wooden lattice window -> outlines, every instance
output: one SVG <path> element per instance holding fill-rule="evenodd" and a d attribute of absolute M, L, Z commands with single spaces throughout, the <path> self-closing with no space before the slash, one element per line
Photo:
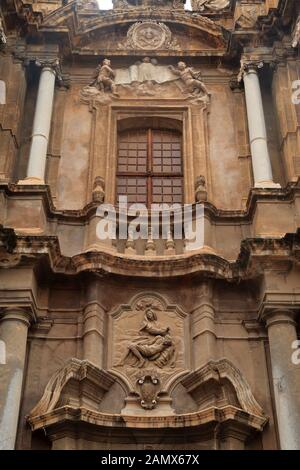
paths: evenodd
<path fill-rule="evenodd" d="M 182 157 L 182 141 L 181 134 L 175 131 L 165 130 L 145 129 L 147 130 L 140 130 L 124 131 L 119 134 L 118 145 L 117 192 L 117 198 L 121 195 L 126 195 L 128 199 L 128 203 L 142 203 L 149 207 L 153 203 L 157 204 L 164 203 L 170 204 L 177 203 L 183 203 L 183 180 Z"/>

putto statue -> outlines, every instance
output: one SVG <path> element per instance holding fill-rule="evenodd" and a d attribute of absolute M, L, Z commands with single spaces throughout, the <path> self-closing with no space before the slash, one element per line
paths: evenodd
<path fill-rule="evenodd" d="M 201 72 L 195 72 L 192 68 L 187 66 L 184 62 L 179 62 L 176 69 L 172 64 L 169 68 L 174 74 L 180 77 L 186 88 L 186 91 L 192 95 L 197 95 L 201 94 L 202 95 L 209 96 L 209 93 L 205 85 L 201 79 Z"/>
<path fill-rule="evenodd" d="M 194 11 L 198 11 L 202 12 L 206 10 L 209 11 L 215 12 L 223 10 L 229 6 L 230 4 L 230 0 L 192 0 L 192 8 Z"/>
<path fill-rule="evenodd" d="M 116 75 L 114 71 L 111 67 L 111 61 L 108 59 L 104 59 L 102 65 L 100 64 L 97 68 L 93 77 L 93 82 L 89 85 L 96 88 L 100 91 L 105 92 L 111 92 L 114 96 L 119 96 L 116 89 L 115 79 L 115 75 Z"/>

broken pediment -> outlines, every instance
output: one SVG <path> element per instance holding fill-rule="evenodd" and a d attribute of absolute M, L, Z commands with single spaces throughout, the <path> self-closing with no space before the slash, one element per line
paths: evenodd
<path fill-rule="evenodd" d="M 151 11 L 147 9 L 129 9 L 121 12 L 117 9 L 104 11 L 100 10 L 83 8 L 81 4 L 76 2 L 72 2 L 46 17 L 40 28 L 40 32 L 48 33 L 60 33 L 66 44 L 74 52 L 81 54 L 105 54 L 122 55 L 131 51 L 135 54 L 147 51 L 178 55 L 185 53 L 211 55 L 219 55 L 226 50 L 229 33 L 223 28 L 207 18 L 181 9 L 174 11 L 164 8 Z"/>
<path fill-rule="evenodd" d="M 153 443 L 153 430 L 160 444 L 172 440 L 172 445 L 177 442 L 181 446 L 183 432 L 186 439 L 198 448 L 215 449 L 242 448 L 245 442 L 263 431 L 268 419 L 254 397 L 248 384 L 238 369 L 226 359 L 211 361 L 201 368 L 183 377 L 177 377 L 176 384 L 191 397 L 196 406 L 191 410 L 188 397 L 181 394 L 180 406 L 182 410 L 176 410 L 176 399 L 171 400 L 175 390 L 170 382 L 168 387 L 169 393 L 161 394 L 162 383 L 156 372 L 143 365 L 136 378 L 137 391 L 126 398 L 126 384 L 115 375 L 100 369 L 87 361 L 72 359 L 51 377 L 39 402 L 26 418 L 33 432 L 40 430 L 53 442 L 53 449 L 64 449 L 64 437 L 81 439 L 82 449 L 86 448 L 91 435 L 99 448 L 106 443 L 108 433 L 112 441 L 119 445 L 121 439 L 143 443 L 150 435 Z M 237 441 L 237 447 L 228 446 L 228 438 L 232 444 L 232 435 Z M 126 408 L 120 412 L 115 407 L 121 408 L 125 400 Z M 164 354 L 163 359 L 166 366 L 168 357 Z M 113 399 L 105 400 L 109 393 Z M 144 306 L 148 305 L 144 298 Z"/>

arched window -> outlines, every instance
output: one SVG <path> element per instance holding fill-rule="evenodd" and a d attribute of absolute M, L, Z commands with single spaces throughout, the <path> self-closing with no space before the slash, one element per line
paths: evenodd
<path fill-rule="evenodd" d="M 118 142 L 117 192 L 117 200 L 120 195 L 127 195 L 129 204 L 136 203 L 142 203 L 149 207 L 153 204 L 158 204 L 165 203 L 169 204 L 178 203 L 183 204 L 183 178 L 182 155 L 182 136 L 180 132 L 172 130 L 166 130 L 147 128 L 148 129 L 128 130 L 119 133 Z"/>

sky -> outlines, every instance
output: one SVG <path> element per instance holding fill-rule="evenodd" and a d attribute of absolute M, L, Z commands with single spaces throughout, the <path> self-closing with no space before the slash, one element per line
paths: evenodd
<path fill-rule="evenodd" d="M 101 9 L 108 9 L 112 8 L 112 0 L 98 0 L 98 2 L 100 6 Z M 187 9 L 190 9 L 190 0 L 188 0 L 186 5 Z"/>

